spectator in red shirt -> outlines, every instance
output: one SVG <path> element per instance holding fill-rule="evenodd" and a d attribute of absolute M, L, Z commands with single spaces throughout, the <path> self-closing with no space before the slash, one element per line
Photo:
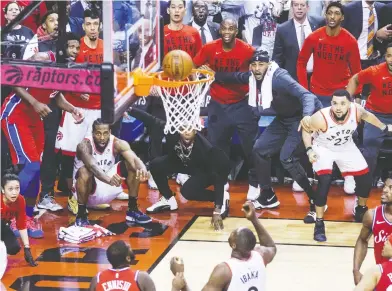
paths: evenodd
<path fill-rule="evenodd" d="M 353 95 L 356 91 L 358 87 L 366 84 L 370 84 L 370 95 L 369 95 L 365 106 L 367 110 L 371 112 L 380 120 L 385 124 L 391 124 L 392 124 L 392 42 L 387 47 L 385 56 L 386 62 L 378 65 L 372 66 L 360 72 L 352 77 L 347 87 L 348 92 Z M 381 130 L 370 124 L 365 123 L 364 127 L 363 136 L 364 155 L 369 167 L 370 173 L 373 174 L 377 164 L 377 159 L 379 151 L 384 141 L 387 136 L 386 132 Z M 389 125 L 389 131 L 392 132 L 392 126 Z"/>
<path fill-rule="evenodd" d="M 326 12 L 326 21 L 327 25 L 316 30 L 306 38 L 298 57 L 297 68 L 298 82 L 308 90 L 308 84 L 306 67 L 309 59 L 312 54 L 314 59 L 313 74 L 310 81 L 310 91 L 316 95 L 322 103 L 324 107 L 331 106 L 331 97 L 335 91 L 346 87 L 350 78 L 361 70 L 360 56 L 357 41 L 348 31 L 341 27 L 344 17 L 344 13 L 342 4 L 338 2 L 333 2 L 328 5 Z"/>
<path fill-rule="evenodd" d="M 258 119 L 249 106 L 246 96 L 249 91 L 249 86 L 246 84 L 221 84 L 213 82 L 210 89 L 211 100 L 208 106 L 208 138 L 213 145 L 221 149 L 229 156 L 230 141 L 236 129 L 241 140 L 241 144 L 249 167 L 249 184 L 248 199 L 255 200 L 259 195 L 258 182 L 255 169 L 252 160 L 252 152 L 254 141 L 258 132 Z M 193 60 L 196 67 L 206 65 L 215 72 L 247 72 L 249 69 L 249 65 L 255 49 L 250 45 L 236 38 L 238 31 L 238 25 L 236 21 L 228 18 L 222 21 L 220 28 L 221 39 L 210 42 L 203 46 Z"/>
<path fill-rule="evenodd" d="M 29 240 L 26 226 L 27 224 L 25 205 L 25 199 L 20 194 L 20 181 L 17 175 L 8 173 L 3 176 L 1 183 L 2 188 L 1 191 L 1 241 L 3 241 L 6 247 L 7 254 L 14 255 L 18 253 L 21 248 L 14 233 L 9 226 L 12 219 L 16 219 L 16 225 L 19 230 L 20 236 L 24 246 L 24 256 L 27 263 L 31 266 L 37 266 L 37 264 L 34 260 L 30 251 Z"/>

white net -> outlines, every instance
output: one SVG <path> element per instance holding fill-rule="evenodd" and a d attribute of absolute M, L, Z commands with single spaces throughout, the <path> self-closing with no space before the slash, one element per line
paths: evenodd
<path fill-rule="evenodd" d="M 166 115 L 166 124 L 164 130 L 165 134 L 173 134 L 177 132 L 180 133 L 193 130 L 193 129 L 200 130 L 203 128 L 202 121 L 200 117 L 200 108 L 211 83 L 212 83 L 214 79 L 212 74 L 208 75 L 204 73 L 196 72 L 185 80 L 184 79 L 184 84 L 178 87 L 165 86 L 165 85 L 154 86 L 152 90 L 156 90 L 161 98 L 162 99 Z"/>

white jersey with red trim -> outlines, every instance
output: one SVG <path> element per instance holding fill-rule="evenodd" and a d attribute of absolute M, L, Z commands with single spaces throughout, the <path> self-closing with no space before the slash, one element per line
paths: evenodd
<path fill-rule="evenodd" d="M 242 260 L 234 258 L 231 258 L 225 262 L 229 267 L 231 271 L 232 275 L 231 281 L 228 287 L 227 291 L 262 291 L 266 290 L 266 269 L 263 258 L 257 251 L 252 251 L 250 258 L 246 260 Z"/>
<path fill-rule="evenodd" d="M 320 112 L 323 115 L 327 128 L 325 132 L 321 131 L 322 130 L 318 131 L 313 134 L 313 143 L 318 145 L 329 149 L 335 151 L 340 151 L 344 147 L 350 146 L 354 144 L 352 137 L 353 134 L 357 128 L 358 124 L 357 117 L 357 109 L 355 104 L 351 102 L 351 104 L 344 122 L 338 123 L 335 119 L 333 115 L 332 108 L 328 107 L 321 109 Z"/>
<path fill-rule="evenodd" d="M 110 135 L 109 141 L 103 152 L 100 152 L 100 151 L 96 149 L 94 141 L 92 136 L 85 137 L 85 139 L 89 140 L 92 146 L 92 154 L 94 158 L 97 162 L 99 166 L 104 172 L 108 172 L 115 164 L 116 162 L 116 158 L 114 154 L 114 139 L 115 139 L 114 135 Z M 84 165 L 83 161 L 81 161 L 76 155 L 74 162 L 74 171 L 73 173 L 74 179 L 77 172 Z"/>

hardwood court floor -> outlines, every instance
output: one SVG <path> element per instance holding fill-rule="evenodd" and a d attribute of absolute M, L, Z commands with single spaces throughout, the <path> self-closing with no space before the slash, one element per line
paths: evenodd
<path fill-rule="evenodd" d="M 180 210 L 174 212 L 152 215 L 154 221 L 147 225 L 127 225 L 125 221 L 126 201 L 114 201 L 110 211 L 98 211 L 90 210 L 90 220 L 114 231 L 118 235 L 100 239 L 80 245 L 74 245 L 58 241 L 57 236 L 60 227 L 69 225 L 75 219 L 66 209 L 66 197 L 58 195 L 57 199 L 65 210 L 59 213 L 44 212 L 40 218 L 45 234 L 45 239 L 30 240 L 33 256 L 38 259 L 39 267 L 28 267 L 23 258 L 23 252 L 15 256 L 10 256 L 7 270 L 2 281 L 7 290 L 19 290 L 23 285 L 25 290 L 87 290 L 90 280 L 98 271 L 109 267 L 105 253 L 107 246 L 117 239 L 122 239 L 130 243 L 136 253 L 136 259 L 132 264 L 132 268 L 150 271 L 159 290 L 170 290 L 171 276 L 167 263 L 173 255 L 184 256 L 186 263 L 186 274 L 192 290 L 199 290 L 206 281 L 214 265 L 229 257 L 230 253 L 226 238 L 232 230 L 239 226 L 250 225 L 240 210 L 246 196 L 247 184 L 239 182 L 230 183 L 231 204 L 230 209 L 230 217 L 224 221 L 225 229 L 221 232 L 214 232 L 209 225 L 212 203 L 188 202 L 180 194 L 176 195 Z M 281 203 L 278 209 L 258 211 L 260 218 L 278 245 L 278 255 L 268 269 L 268 290 L 313 290 L 315 284 L 322 285 L 318 290 L 350 290 L 352 286 L 352 265 L 353 249 L 361 224 L 354 223 L 351 213 L 355 197 L 344 194 L 342 187 L 332 186 L 329 195 L 328 210 L 325 214 L 328 242 L 323 244 L 315 243 L 312 238 L 313 226 L 303 224 L 302 219 L 308 209 L 307 196 L 303 193 L 293 193 L 290 186 L 277 186 L 275 190 Z M 144 183 L 141 187 L 139 203 L 143 210 L 160 198 L 157 191 L 149 190 Z M 368 205 L 372 207 L 378 206 L 381 189 L 373 189 Z M 373 250 L 369 250 L 364 267 L 374 264 Z M 179 193 L 179 187 L 171 180 L 172 190 Z"/>

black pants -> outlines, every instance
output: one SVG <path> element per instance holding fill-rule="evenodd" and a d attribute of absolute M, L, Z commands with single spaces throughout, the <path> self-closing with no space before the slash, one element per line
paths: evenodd
<path fill-rule="evenodd" d="M 248 177 L 250 185 L 257 187 L 257 177 L 255 168 L 252 157 L 252 151 L 255 139 L 257 138 L 258 132 L 258 117 L 253 112 L 246 99 L 237 103 L 231 104 L 221 104 L 213 100 L 211 100 L 208 106 L 208 138 L 212 145 L 216 146 L 225 152 L 228 157 L 230 157 L 230 151 L 231 139 L 236 129 L 241 141 L 241 146 L 245 155 L 245 159 L 249 168 L 249 173 Z"/>
<path fill-rule="evenodd" d="M 216 173 L 204 171 L 201 169 L 190 169 L 189 167 L 185 167 L 182 162 L 178 157 L 165 155 L 154 159 L 150 164 L 150 170 L 159 191 L 167 200 L 172 196 L 172 192 L 168 184 L 168 177 L 174 173 L 182 173 L 192 175 L 181 188 L 181 193 L 186 200 L 203 201 L 208 201 L 215 202 L 216 205 L 222 205 L 224 188 L 229 171 L 220 173 Z M 214 190 L 205 189 L 212 185 L 214 186 Z"/>
<path fill-rule="evenodd" d="M 46 194 L 54 191 L 55 180 L 56 180 L 58 162 L 57 157 L 55 150 L 55 146 L 57 133 L 61 118 L 62 111 L 59 109 L 54 100 L 48 105 L 52 111 L 43 121 L 44 123 L 45 141 L 44 148 L 40 170 L 40 177 L 42 185 L 41 193 Z"/>
<path fill-rule="evenodd" d="M 364 150 L 363 154 L 368 164 L 371 176 L 374 174 L 377 164 L 378 159 L 378 155 L 383 143 L 387 136 L 378 128 L 371 124 L 366 122 L 364 126 L 363 139 L 363 144 Z M 372 112 L 379 120 L 385 124 L 392 124 L 392 114 L 381 114 L 376 112 Z"/>
<path fill-rule="evenodd" d="M 253 151 L 254 162 L 255 162 L 259 184 L 261 188 L 266 189 L 271 187 L 271 157 L 280 151 L 280 160 L 283 166 L 290 174 L 295 181 L 306 179 L 307 176 L 303 168 L 300 163 L 300 155 L 304 150 L 301 133 L 297 131 L 301 118 L 302 117 L 284 118 L 276 117 L 272 122 L 265 130 L 257 140 L 254 146 Z"/>
<path fill-rule="evenodd" d="M 12 255 L 16 255 L 21 249 L 20 245 L 16 237 L 11 229 L 9 225 L 6 221 L 2 219 L 1 222 L 1 241 L 3 241 L 6 247 L 7 253 L 7 254 Z"/>
<path fill-rule="evenodd" d="M 162 144 L 162 140 L 164 136 L 164 131 L 160 128 L 155 126 L 151 126 L 148 130 L 150 138 L 149 143 L 149 150 L 148 152 L 150 161 L 157 157 L 162 156 L 163 152 Z M 164 107 L 161 98 L 157 97 L 148 97 L 151 99 L 147 109 L 147 112 L 156 117 L 162 120 L 166 120 L 166 116 Z"/>

